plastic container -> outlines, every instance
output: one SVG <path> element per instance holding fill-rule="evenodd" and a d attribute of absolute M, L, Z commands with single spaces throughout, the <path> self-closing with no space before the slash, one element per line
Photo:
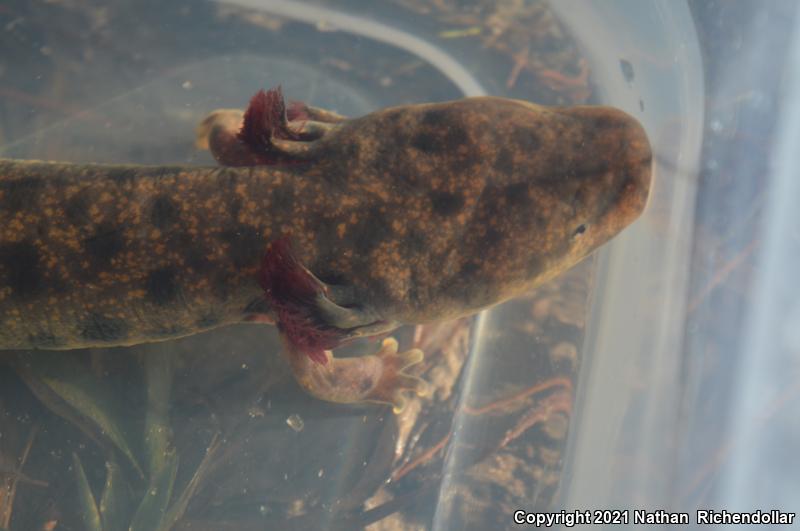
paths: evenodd
<path fill-rule="evenodd" d="M 583 43 L 593 65 L 597 65 L 600 99 L 641 117 L 650 137 L 657 162 L 655 184 L 646 214 L 600 254 L 601 265 L 589 323 L 586 359 L 578 401 L 582 406 L 572 430 L 572 469 L 565 491 L 566 505 L 574 509 L 599 508 L 663 507 L 670 496 L 672 476 L 659 465 L 670 462 L 674 451 L 672 434 L 680 414 L 681 350 L 686 313 L 698 165 L 703 129 L 704 103 L 703 71 L 693 20 L 687 7 L 667 2 L 645 3 L 635 2 L 553 4 Z M 633 84 L 620 75 L 619 60 L 629 60 L 635 73 Z"/>

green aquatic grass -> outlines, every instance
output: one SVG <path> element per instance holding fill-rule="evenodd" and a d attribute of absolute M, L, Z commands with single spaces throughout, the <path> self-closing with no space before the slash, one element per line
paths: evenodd
<path fill-rule="evenodd" d="M 159 470 L 152 476 L 149 484 L 130 525 L 130 531 L 159 531 L 163 529 L 163 525 L 172 495 L 175 480 L 178 468 L 178 457 L 173 451 L 162 460 L 163 468 Z"/>
<path fill-rule="evenodd" d="M 103 531 L 103 526 L 99 510 L 96 503 L 82 465 L 77 455 L 73 452 L 73 464 L 76 476 L 76 480 L 80 505 L 82 509 L 82 517 L 84 526 L 87 531 Z"/>
<path fill-rule="evenodd" d="M 106 473 L 99 499 L 93 492 L 80 458 L 73 452 L 73 462 L 80 514 L 87 531 L 169 531 L 181 519 L 203 478 L 218 445 L 216 435 L 211 442 L 205 456 L 179 494 L 175 490 L 180 457 L 172 444 L 172 431 L 169 414 L 173 371 L 171 358 L 163 355 L 143 355 L 143 383 L 147 399 L 142 432 L 137 435 L 121 421 L 124 405 L 105 380 L 94 375 L 89 367 L 70 359 L 62 353 L 18 359 L 17 371 L 39 399 L 51 410 L 77 426 L 93 439 L 105 439 L 119 452 L 110 452 L 105 463 Z M 121 467 L 115 458 L 118 453 L 124 457 L 131 467 Z M 133 450 L 139 448 L 140 456 Z"/>
<path fill-rule="evenodd" d="M 147 471 L 150 478 L 160 475 L 169 465 L 169 461 L 173 458 L 170 441 L 172 436 L 170 426 L 169 409 L 172 381 L 172 371 L 171 360 L 168 356 L 160 355 L 145 355 L 143 359 L 145 370 L 145 381 L 147 393 L 147 409 L 145 415 L 144 449 L 146 454 Z"/>
<path fill-rule="evenodd" d="M 99 511 L 104 530 L 110 530 L 125 529 L 131 502 L 131 494 L 130 489 L 122 474 L 120 467 L 114 461 L 108 461 L 105 463 L 106 469 L 106 475 L 105 482 L 99 505 Z"/>
<path fill-rule="evenodd" d="M 129 442 L 132 438 L 126 431 L 120 419 L 125 418 L 119 413 L 125 409 L 115 396 L 113 390 L 105 380 L 98 378 L 86 367 L 60 352 L 47 352 L 25 357 L 17 361 L 17 371 L 36 396 L 51 410 L 70 421 L 92 438 L 102 438 L 111 442 L 128 461 L 133 468 L 143 477 L 144 473 Z"/>

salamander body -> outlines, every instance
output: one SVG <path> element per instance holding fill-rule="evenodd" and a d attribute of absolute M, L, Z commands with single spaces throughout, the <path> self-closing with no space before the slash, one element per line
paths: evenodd
<path fill-rule="evenodd" d="M 301 384 L 319 397 L 341 401 L 378 400 L 399 404 L 398 390 L 422 387 L 402 370 L 420 358 L 419 352 L 396 354 L 396 343 L 387 340 L 378 356 L 336 361 L 326 350 L 352 338 L 386 332 L 404 323 L 423 323 L 470 314 L 528 291 L 571 266 L 630 224 L 645 207 L 651 179 L 651 153 L 646 135 L 637 121 L 619 110 L 603 107 L 544 108 L 527 102 L 489 97 L 389 108 L 351 120 L 311 107 L 284 109 L 281 95 L 271 92 L 254 101 L 242 125 L 242 113 L 219 111 L 204 122 L 200 137 L 224 167 L 96 165 L 0 160 L 0 348 L 64 349 L 132 344 L 173 338 L 240 321 L 282 321 L 290 361 Z M 318 331 L 331 334 L 323 357 L 303 356 L 296 337 Z M 302 308 L 299 324 L 288 326 L 285 307 Z M 286 240 L 290 245 L 270 254 L 271 244 Z M 264 276 L 271 259 L 273 274 Z"/>

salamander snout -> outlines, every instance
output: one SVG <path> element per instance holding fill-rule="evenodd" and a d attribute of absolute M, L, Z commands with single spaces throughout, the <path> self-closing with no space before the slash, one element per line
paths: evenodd
<path fill-rule="evenodd" d="M 607 181 L 610 192 L 605 195 L 606 201 L 602 224 L 610 237 L 620 231 L 639 217 L 646 207 L 651 185 L 653 168 L 651 146 L 644 128 L 636 119 L 620 110 L 607 107 L 595 107 L 590 111 L 594 116 L 587 122 L 605 131 L 604 137 L 598 140 L 598 159 L 603 160 L 608 172 L 602 178 Z"/>

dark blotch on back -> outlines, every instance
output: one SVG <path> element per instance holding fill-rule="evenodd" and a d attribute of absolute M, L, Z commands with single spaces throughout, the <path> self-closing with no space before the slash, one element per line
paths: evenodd
<path fill-rule="evenodd" d="M 189 268 L 196 273 L 205 273 L 211 269 L 212 263 L 208 258 L 209 252 L 201 243 L 190 242 L 181 245 L 179 242 L 179 244 L 181 249 L 185 249 L 184 254 L 184 259 L 187 266 Z"/>
<path fill-rule="evenodd" d="M 164 195 L 162 195 L 155 198 L 151 207 L 151 222 L 156 228 L 163 229 L 167 229 L 178 221 L 180 212 L 179 206 L 170 198 Z"/>
<path fill-rule="evenodd" d="M 494 162 L 494 166 L 498 172 L 504 175 L 512 175 L 514 168 L 513 154 L 506 146 L 499 149 Z"/>
<path fill-rule="evenodd" d="M 379 277 L 372 277 L 368 279 L 369 281 L 365 293 L 370 296 L 364 300 L 364 304 L 373 304 L 380 301 L 392 300 L 392 296 L 386 281 Z"/>
<path fill-rule="evenodd" d="M 234 220 L 238 218 L 240 212 L 242 207 L 242 201 L 240 198 L 236 197 L 229 202 L 227 206 L 227 210 L 230 218 Z"/>
<path fill-rule="evenodd" d="M 508 185 L 504 190 L 504 195 L 508 204 L 512 206 L 517 206 L 525 204 L 528 200 L 528 184 L 521 182 Z"/>
<path fill-rule="evenodd" d="M 134 167 L 122 166 L 118 167 L 114 166 L 105 170 L 109 178 L 120 184 L 134 181 L 140 176 L 140 170 Z M 155 177 L 160 177 L 160 174 L 164 172 L 159 168 L 153 166 L 152 173 L 156 173 Z"/>
<path fill-rule="evenodd" d="M 447 127 L 445 137 L 445 144 L 450 148 L 454 149 L 468 142 L 469 138 L 464 128 L 460 126 L 460 124 L 456 123 Z"/>
<path fill-rule="evenodd" d="M 388 174 L 390 179 L 395 183 L 401 186 L 413 188 L 424 187 L 427 181 L 420 174 L 420 170 L 412 157 L 407 156 L 406 151 L 401 149 L 397 149 L 392 146 L 392 148 L 386 147 L 377 152 L 373 160 L 374 164 L 370 170 L 374 175 L 379 175 Z"/>
<path fill-rule="evenodd" d="M 455 150 L 469 141 L 469 137 L 461 121 L 452 113 L 444 109 L 433 109 L 425 112 L 420 121 L 420 131 L 411 141 L 411 145 L 424 152 Z"/>
<path fill-rule="evenodd" d="M 271 201 L 273 209 L 278 209 L 284 212 L 291 212 L 294 206 L 294 191 L 290 183 L 273 188 L 271 195 Z"/>
<path fill-rule="evenodd" d="M 468 277 L 480 270 L 480 266 L 477 262 L 471 261 L 465 261 L 462 265 L 459 271 L 459 275 L 457 276 L 464 277 Z"/>
<path fill-rule="evenodd" d="M 449 192 L 439 191 L 434 191 L 429 194 L 433 210 L 437 214 L 444 216 L 451 216 L 460 212 L 464 204 L 464 200 L 463 196 L 457 195 Z"/>
<path fill-rule="evenodd" d="M 483 245 L 487 248 L 491 249 L 496 247 L 501 244 L 504 239 L 502 231 L 493 226 L 489 225 L 486 230 L 485 235 L 483 239 Z"/>
<path fill-rule="evenodd" d="M 447 127 L 449 124 L 449 114 L 447 110 L 443 109 L 432 109 L 425 112 L 421 120 L 421 123 L 430 127 L 439 127 L 443 126 Z"/>
<path fill-rule="evenodd" d="M 221 235 L 223 240 L 229 245 L 228 254 L 235 267 L 240 268 L 252 264 L 258 263 L 265 248 L 265 245 L 261 233 L 257 228 L 247 225 L 239 225 L 239 226 L 223 231 Z"/>
<path fill-rule="evenodd" d="M 103 268 L 107 268 L 110 264 L 111 260 L 123 250 L 125 242 L 123 237 L 120 231 L 109 226 L 100 226 L 94 235 L 85 239 L 83 243 L 84 250 L 91 259 L 96 267 Z"/>
<path fill-rule="evenodd" d="M 538 132 L 531 128 L 521 127 L 512 132 L 512 138 L 517 147 L 525 152 L 535 151 L 540 148 L 541 142 Z"/>
<path fill-rule="evenodd" d="M 12 213 L 22 210 L 30 209 L 35 206 L 37 198 L 43 185 L 42 179 L 38 178 L 25 178 L 8 182 L 0 182 L 0 190 L 4 191 L 1 206 L 3 210 L 6 210 Z"/>
<path fill-rule="evenodd" d="M 352 244 L 356 252 L 363 255 L 370 252 L 382 241 L 392 234 L 391 226 L 386 216 L 376 207 L 372 207 L 358 220 L 351 230 L 348 230 L 347 236 L 352 239 Z"/>
<path fill-rule="evenodd" d="M 437 140 L 436 135 L 426 131 L 422 131 L 415 135 L 412 139 L 410 143 L 412 147 L 424 153 L 432 153 L 441 150 L 441 145 Z"/>
<path fill-rule="evenodd" d="M 405 245 L 408 256 L 418 256 L 423 253 L 429 244 L 429 240 L 425 237 L 425 233 L 419 230 L 413 228 L 408 231 L 406 238 L 404 240 Z"/>
<path fill-rule="evenodd" d="M 163 306 L 174 302 L 178 296 L 179 288 L 177 282 L 177 271 L 172 267 L 167 267 L 151 271 L 148 276 L 146 282 L 146 291 L 148 296 L 155 304 Z"/>
<path fill-rule="evenodd" d="M 79 192 L 67 201 L 65 208 L 65 217 L 70 223 L 76 226 L 81 226 L 89 224 L 91 222 L 91 218 L 88 212 L 90 204 L 90 201 L 85 192 Z"/>
<path fill-rule="evenodd" d="M 39 253 L 35 246 L 28 242 L 19 242 L 0 246 L 0 264 L 4 273 L 4 279 L 0 281 L 0 285 L 10 286 L 15 296 L 22 297 L 32 296 L 38 291 L 41 285 L 41 274 Z"/>
<path fill-rule="evenodd" d="M 102 341 L 113 342 L 127 337 L 129 326 L 124 320 L 105 316 L 101 314 L 92 313 L 83 324 L 81 331 L 81 335 L 85 339 L 93 341 Z"/>

